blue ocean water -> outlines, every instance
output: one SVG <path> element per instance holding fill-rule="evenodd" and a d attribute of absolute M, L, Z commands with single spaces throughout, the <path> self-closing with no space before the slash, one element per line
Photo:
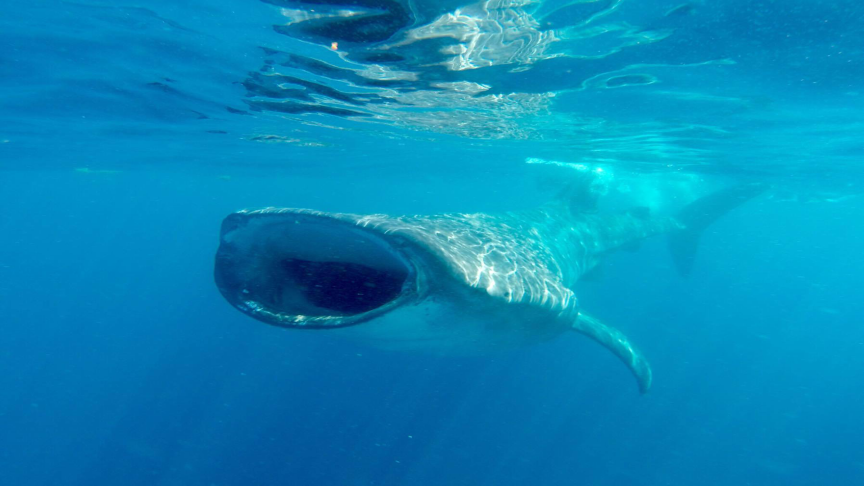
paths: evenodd
<path fill-rule="evenodd" d="M 864 484 L 864 32 L 864 8 L 858 2 L 762 1 L 398 1 L 107 1 L 7 2 L 0 24 L 0 372 L 0 485 L 273 485 L 785 485 Z M 213 258 L 223 217 L 242 208 L 278 206 L 364 213 L 497 212 L 535 207 L 553 198 L 573 172 L 602 169 L 602 212 L 644 206 L 661 215 L 722 186 L 760 181 L 771 189 L 719 220 L 704 234 L 691 276 L 678 276 L 662 237 L 608 257 L 600 279 L 577 285 L 580 305 L 627 333 L 653 364 L 655 383 L 649 394 L 640 397 L 625 366 L 601 346 L 574 333 L 548 343 L 501 355 L 461 357 L 385 351 L 319 333 L 278 329 L 248 318 L 227 305 L 213 283 Z"/>

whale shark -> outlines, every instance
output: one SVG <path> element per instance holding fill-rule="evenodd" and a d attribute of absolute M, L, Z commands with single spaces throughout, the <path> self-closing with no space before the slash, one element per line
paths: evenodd
<path fill-rule="evenodd" d="M 219 291 L 230 304 L 247 315 L 271 325 L 292 329 L 323 330 L 367 341 L 384 349 L 429 350 L 438 353 L 473 354 L 523 347 L 575 331 L 593 339 L 617 356 L 632 371 L 643 394 L 652 384 L 652 369 L 641 351 L 620 331 L 583 311 L 573 291 L 575 283 L 598 266 L 605 256 L 616 250 L 636 248 L 643 239 L 666 233 L 674 263 L 682 274 L 689 274 L 702 230 L 725 213 L 764 191 L 762 184 L 745 184 L 729 187 L 692 202 L 673 216 L 653 216 L 644 207 L 606 215 L 596 210 L 596 197 L 584 184 L 567 190 L 554 200 L 535 209 L 494 214 L 446 214 L 427 216 L 364 215 L 289 208 L 246 209 L 229 215 L 222 222 L 220 244 L 216 254 L 214 276 Z"/>

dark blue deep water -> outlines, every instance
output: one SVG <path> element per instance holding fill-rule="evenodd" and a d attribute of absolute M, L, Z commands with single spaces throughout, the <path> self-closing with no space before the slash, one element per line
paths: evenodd
<path fill-rule="evenodd" d="M 396 0 L 38 1 L 6 0 L 0 28 L 0 484 L 28 486 L 451 485 L 864 485 L 864 7 L 859 1 L 513 0 Z M 472 357 L 386 351 L 319 333 L 278 329 L 253 320 L 227 305 L 212 281 L 221 219 L 238 209 L 274 206 L 363 213 L 422 214 L 519 210 L 543 204 L 585 168 L 602 171 L 601 212 L 644 206 L 661 215 L 719 187 L 760 181 L 771 189 L 720 219 L 704 234 L 691 276 L 678 276 L 662 238 L 648 239 L 638 250 L 608 255 L 600 278 L 576 285 L 580 305 L 637 341 L 654 368 L 653 390 L 640 397 L 628 371 L 605 349 L 577 333 L 511 353 Z"/>

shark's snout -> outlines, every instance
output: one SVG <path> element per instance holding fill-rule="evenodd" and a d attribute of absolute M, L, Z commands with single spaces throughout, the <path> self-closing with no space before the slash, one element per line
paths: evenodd
<path fill-rule="evenodd" d="M 312 328 L 344 327 L 362 322 L 382 314 L 412 298 L 417 292 L 417 269 L 409 257 L 392 238 L 347 220 L 334 218 L 322 213 L 287 210 L 262 210 L 231 214 L 223 223 L 220 246 L 216 256 L 215 279 L 220 292 L 231 304 L 248 315 L 267 323 L 285 327 Z"/>

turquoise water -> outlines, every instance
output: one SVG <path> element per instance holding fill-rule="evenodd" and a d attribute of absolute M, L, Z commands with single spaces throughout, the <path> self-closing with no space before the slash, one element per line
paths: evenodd
<path fill-rule="evenodd" d="M 854 1 L 718 2 L 607 1 L 561 2 L 196 2 L 10 2 L 0 23 L 0 318 L 0 483 L 27 485 L 495 485 L 858 484 L 864 482 L 864 222 L 864 8 Z M 362 213 L 419 214 L 516 211 L 545 203 L 585 169 L 599 173 L 600 211 L 612 213 L 637 206 L 670 215 L 688 201 L 731 184 L 761 182 L 771 189 L 717 221 L 703 236 L 692 275 L 677 275 L 662 237 L 608 257 L 600 277 L 575 287 L 581 306 L 627 333 L 654 365 L 652 392 L 640 397 L 626 369 L 602 347 L 576 334 L 500 356 L 457 357 L 383 351 L 325 334 L 277 329 L 250 319 L 227 305 L 212 282 L 221 219 L 240 208 L 279 206 Z"/>

